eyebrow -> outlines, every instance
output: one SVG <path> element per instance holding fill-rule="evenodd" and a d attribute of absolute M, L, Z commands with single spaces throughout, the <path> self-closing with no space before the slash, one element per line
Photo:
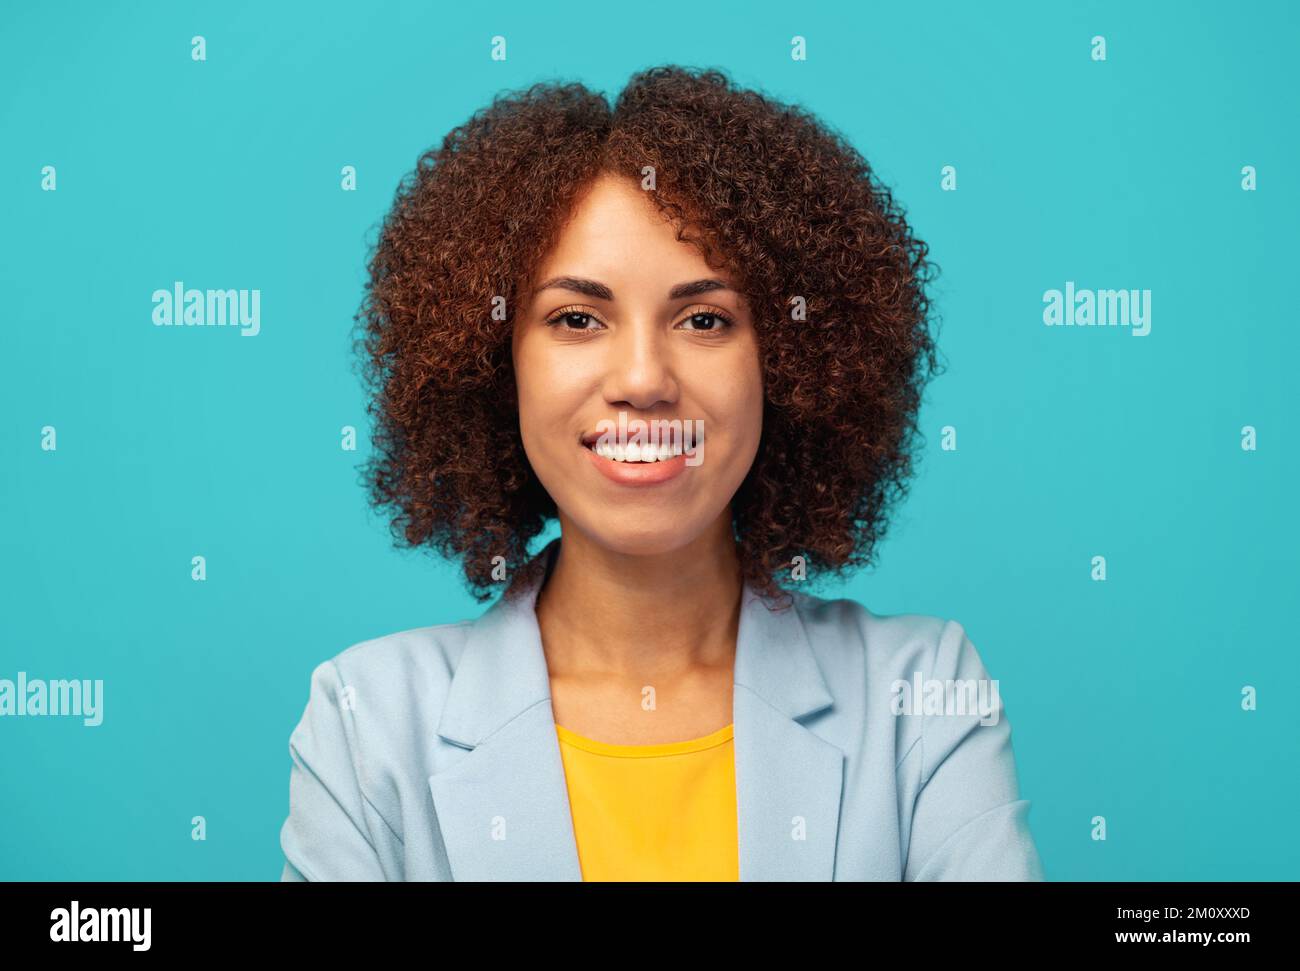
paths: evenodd
<path fill-rule="evenodd" d="M 611 301 L 615 299 L 611 289 L 597 281 L 569 276 L 560 276 L 549 279 L 533 290 L 533 296 L 545 289 L 553 287 L 565 289 L 597 299 Z M 678 284 L 669 290 L 668 299 L 673 300 L 697 295 L 718 290 L 731 290 L 731 286 L 720 280 L 709 277 L 685 283 Z"/>

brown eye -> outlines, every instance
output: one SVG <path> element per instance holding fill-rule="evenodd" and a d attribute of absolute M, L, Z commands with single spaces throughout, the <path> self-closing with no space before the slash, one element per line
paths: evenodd
<path fill-rule="evenodd" d="M 682 321 L 679 327 L 690 324 L 682 329 L 711 333 L 722 331 L 733 325 L 730 319 L 721 313 L 710 311 L 699 311 L 693 313 Z"/>
<path fill-rule="evenodd" d="M 598 326 L 588 326 L 592 324 L 599 325 L 599 321 L 595 319 L 593 315 L 584 311 L 573 309 L 563 309 L 547 319 L 545 323 L 549 327 L 559 327 L 564 330 L 575 331 L 599 330 Z"/>

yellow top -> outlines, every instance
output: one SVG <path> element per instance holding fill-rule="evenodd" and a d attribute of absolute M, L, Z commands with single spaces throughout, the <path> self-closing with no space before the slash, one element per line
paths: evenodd
<path fill-rule="evenodd" d="M 619 745 L 590 739 L 557 725 L 579 860 L 584 881 L 738 881 L 738 831 L 732 724 L 708 735 L 684 741 L 646 745 Z"/>

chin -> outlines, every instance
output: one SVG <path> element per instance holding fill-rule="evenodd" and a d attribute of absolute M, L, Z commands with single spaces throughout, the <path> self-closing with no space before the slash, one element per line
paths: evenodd
<path fill-rule="evenodd" d="M 633 556 L 653 556 L 672 553 L 689 545 L 704 529 L 704 522 L 692 529 L 690 523 L 676 518 L 669 511 L 664 519 L 657 519 L 653 522 L 641 524 L 623 522 L 611 529 L 609 523 L 604 523 L 594 529 L 583 527 L 588 535 L 602 547 L 619 554 Z"/>

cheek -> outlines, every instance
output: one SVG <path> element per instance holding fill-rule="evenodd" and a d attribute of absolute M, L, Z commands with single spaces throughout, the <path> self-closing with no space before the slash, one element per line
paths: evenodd
<path fill-rule="evenodd" d="M 513 352 L 513 361 L 520 432 L 531 463 L 536 464 L 537 430 L 545 426 L 548 419 L 546 408 L 544 361 L 529 345 L 529 341 L 516 342 Z"/>
<path fill-rule="evenodd" d="M 761 374 L 756 374 L 750 384 L 746 386 L 745 403 L 741 419 L 742 439 L 747 454 L 748 462 L 752 462 L 761 438 L 764 407 L 764 395 Z"/>
<path fill-rule="evenodd" d="M 574 422 L 584 389 L 581 371 L 561 354 L 548 353 L 548 348 L 525 339 L 515 345 L 514 365 L 520 429 L 526 448 L 534 465 L 545 451 L 567 441 L 564 433 L 578 432 Z"/>
<path fill-rule="evenodd" d="M 739 448 L 756 448 L 761 431 L 764 398 L 762 374 L 756 353 L 739 354 L 726 368 L 713 372 L 707 385 L 710 389 L 711 412 L 730 428 L 730 437 Z"/>
<path fill-rule="evenodd" d="M 536 424 L 539 419 L 544 419 L 548 400 L 547 387 L 553 384 L 556 377 L 555 370 L 543 344 L 530 337 L 525 337 L 516 341 L 513 350 L 513 364 L 522 423 Z"/>

